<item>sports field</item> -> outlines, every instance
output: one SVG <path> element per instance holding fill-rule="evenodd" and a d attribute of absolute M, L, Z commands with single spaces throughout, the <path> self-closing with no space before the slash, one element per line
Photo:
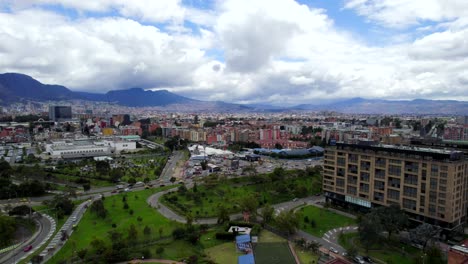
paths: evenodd
<path fill-rule="evenodd" d="M 277 242 L 273 243 L 259 243 L 255 246 L 254 251 L 255 264 L 296 264 L 295 260 L 290 250 L 287 242 Z"/>

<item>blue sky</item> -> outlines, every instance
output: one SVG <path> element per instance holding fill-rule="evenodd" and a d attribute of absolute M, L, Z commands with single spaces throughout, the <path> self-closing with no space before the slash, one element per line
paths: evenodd
<path fill-rule="evenodd" d="M 166 89 L 192 98 L 245 103 L 293 104 L 306 103 L 317 99 L 328 100 L 356 97 L 391 99 L 468 99 L 468 44 L 468 2 L 455 0 L 442 1 L 432 0 L 395 1 L 391 0 L 271 0 L 157 0 L 125 1 L 121 0 L 81 1 L 59 0 L 0 0 L 0 32 L 2 39 L 0 46 L 0 72 L 23 72 L 45 83 L 59 83 L 75 90 L 100 92 L 137 86 L 147 89 Z"/>

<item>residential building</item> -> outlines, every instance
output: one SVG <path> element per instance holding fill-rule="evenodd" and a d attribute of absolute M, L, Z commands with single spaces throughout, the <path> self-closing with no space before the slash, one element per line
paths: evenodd
<path fill-rule="evenodd" d="M 454 150 L 425 148 L 408 146 L 384 145 L 368 145 L 337 143 L 336 146 L 327 148 L 325 154 L 323 188 L 327 199 L 333 202 L 362 209 L 396 204 L 406 211 L 412 220 L 438 225 L 448 230 L 461 228 L 466 219 L 468 203 L 468 160 L 462 151 Z"/>

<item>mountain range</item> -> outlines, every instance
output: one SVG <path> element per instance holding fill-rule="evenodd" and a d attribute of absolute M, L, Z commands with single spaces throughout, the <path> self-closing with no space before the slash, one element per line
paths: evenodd
<path fill-rule="evenodd" d="M 51 101 L 74 100 L 82 100 L 115 103 L 119 105 L 131 107 L 161 107 L 178 110 L 201 111 L 222 111 L 226 112 L 247 111 L 279 112 L 300 111 L 334 111 L 344 113 L 369 114 L 417 114 L 468 115 L 468 102 L 451 100 L 433 100 L 417 99 L 409 101 L 354 98 L 326 104 L 304 104 L 292 107 L 277 107 L 265 104 L 240 105 L 218 101 L 214 102 L 197 100 L 178 95 L 165 90 L 150 91 L 139 88 L 132 88 L 124 90 L 114 90 L 103 94 L 72 91 L 64 86 L 43 84 L 27 75 L 15 73 L 0 74 L 0 104 L 4 105 L 16 102 L 27 101 Z"/>

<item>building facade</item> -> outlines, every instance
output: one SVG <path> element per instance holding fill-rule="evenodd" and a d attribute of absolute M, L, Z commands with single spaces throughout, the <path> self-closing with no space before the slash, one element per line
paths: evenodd
<path fill-rule="evenodd" d="M 71 106 L 49 106 L 49 120 L 52 121 L 60 121 L 71 120 L 72 118 L 72 111 Z"/>
<path fill-rule="evenodd" d="M 338 143 L 333 147 L 327 148 L 325 153 L 324 166 L 323 189 L 328 200 L 348 206 L 352 205 L 361 208 L 368 208 L 397 204 L 409 215 L 412 220 L 438 225 L 448 230 L 461 228 L 466 219 L 468 203 L 468 160 L 461 151 L 389 145 L 363 145 Z"/>

